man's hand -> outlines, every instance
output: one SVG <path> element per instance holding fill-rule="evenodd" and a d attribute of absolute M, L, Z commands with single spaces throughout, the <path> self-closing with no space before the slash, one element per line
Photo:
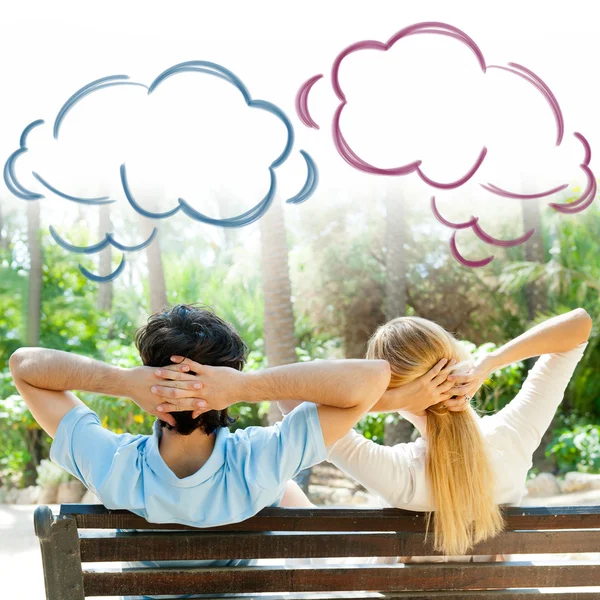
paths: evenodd
<path fill-rule="evenodd" d="M 158 408 L 164 400 L 151 391 L 157 388 L 165 383 L 164 379 L 157 375 L 157 372 L 163 370 L 150 367 L 136 367 L 123 370 L 122 375 L 125 386 L 123 392 L 128 397 L 143 410 L 151 414 L 173 426 L 176 424 L 173 416 L 169 412 Z M 183 406 L 173 410 L 192 410 L 196 408 L 195 401 L 191 399 L 187 403 L 187 407 Z"/>
<path fill-rule="evenodd" d="M 162 414 L 172 412 L 194 410 L 194 417 L 209 410 L 222 410 L 238 402 L 242 401 L 245 387 L 245 380 L 249 377 L 235 369 L 227 367 L 215 367 L 202 365 L 184 357 L 174 356 L 170 358 L 175 363 L 153 371 L 160 382 L 153 384 L 151 390 L 158 413 Z"/>
<path fill-rule="evenodd" d="M 450 372 L 457 361 L 453 360 L 442 359 L 428 372 L 408 384 L 387 390 L 382 398 L 375 406 L 373 410 L 381 412 L 390 411 L 402 411 L 421 416 L 425 414 L 424 410 L 443 401 L 451 411 L 461 411 L 466 409 L 469 404 L 464 389 L 473 382 L 475 375 L 454 376 L 456 379 L 451 379 Z M 456 388 L 457 383 L 463 384 Z"/>

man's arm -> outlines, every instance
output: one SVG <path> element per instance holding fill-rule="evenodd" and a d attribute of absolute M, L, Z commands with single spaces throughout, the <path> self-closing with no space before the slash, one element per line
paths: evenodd
<path fill-rule="evenodd" d="M 113 366 L 75 354 L 42 348 L 21 348 L 12 355 L 9 362 L 10 370 L 17 388 L 35 419 L 50 436 L 54 437 L 58 425 L 65 414 L 74 407 L 83 403 L 70 390 L 79 390 L 114 396 L 128 396 L 144 409 L 156 414 L 157 399 L 150 391 L 150 387 L 157 381 L 153 374 L 154 369 L 141 367 L 128 369 Z M 161 415 L 162 420 L 171 420 L 169 415 Z"/>
<path fill-rule="evenodd" d="M 160 370 L 163 377 L 176 380 L 177 387 L 168 387 L 170 382 L 164 381 L 162 386 L 155 386 L 155 393 L 172 400 L 184 398 L 183 402 L 176 404 L 172 401 L 158 410 L 189 410 L 194 407 L 197 412 L 223 409 L 237 402 L 255 402 L 283 400 L 312 402 L 320 405 L 318 412 L 325 445 L 330 445 L 346 434 L 377 401 L 389 385 L 390 375 L 389 363 L 379 360 L 338 360 L 297 363 L 250 373 L 243 373 L 230 368 L 205 366 L 181 357 L 171 357 L 177 364 Z M 188 394 L 196 389 L 200 399 L 193 403 Z"/>

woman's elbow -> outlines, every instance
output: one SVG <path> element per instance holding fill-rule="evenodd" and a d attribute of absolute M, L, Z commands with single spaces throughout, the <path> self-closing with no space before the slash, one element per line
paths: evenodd
<path fill-rule="evenodd" d="M 590 336 L 593 324 L 592 319 L 586 310 L 582 308 L 578 308 L 573 311 L 573 315 L 576 319 L 581 333 L 581 343 L 582 343 L 588 340 Z"/>

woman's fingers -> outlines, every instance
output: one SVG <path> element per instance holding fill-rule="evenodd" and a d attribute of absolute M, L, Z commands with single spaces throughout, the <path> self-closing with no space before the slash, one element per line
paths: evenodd
<path fill-rule="evenodd" d="M 470 404 L 466 396 L 462 396 L 446 400 L 445 404 L 450 411 L 455 412 L 460 412 L 466 410 Z"/>
<path fill-rule="evenodd" d="M 431 381 L 437 376 L 447 363 L 449 361 L 445 358 L 443 358 L 423 376 L 425 380 Z"/>
<path fill-rule="evenodd" d="M 475 373 L 472 374 L 458 375 L 450 375 L 449 374 L 448 379 L 452 381 L 456 384 L 460 384 L 469 383 L 474 381 L 476 377 Z"/>
<path fill-rule="evenodd" d="M 442 394 L 454 388 L 455 387 L 453 382 L 447 380 L 438 385 L 436 389 L 438 393 Z M 456 392 L 452 395 L 457 395 Z"/>
<path fill-rule="evenodd" d="M 451 368 L 455 365 L 457 361 L 455 359 L 451 359 L 447 365 L 444 369 L 440 370 L 436 377 L 433 378 L 432 383 L 437 387 L 447 379 L 451 371 Z"/>
<path fill-rule="evenodd" d="M 463 396 L 468 392 L 471 387 L 470 383 L 465 385 L 461 385 L 457 386 L 455 385 L 453 389 L 454 389 L 454 394 L 458 396 Z"/>

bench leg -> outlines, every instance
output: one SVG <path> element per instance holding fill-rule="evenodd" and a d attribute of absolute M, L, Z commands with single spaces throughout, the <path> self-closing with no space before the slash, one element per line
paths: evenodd
<path fill-rule="evenodd" d="M 41 506 L 36 509 L 34 516 L 35 531 L 40 543 L 44 572 L 44 576 L 47 600 L 84 600 L 83 578 L 77 526 L 74 517 L 54 517 L 50 508 L 46 506 Z"/>

